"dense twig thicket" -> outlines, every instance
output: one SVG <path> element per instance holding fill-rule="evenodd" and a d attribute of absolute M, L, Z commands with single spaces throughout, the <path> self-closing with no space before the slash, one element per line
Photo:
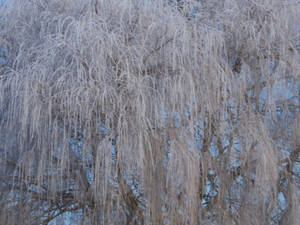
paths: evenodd
<path fill-rule="evenodd" d="M 14 0 L 7 6 L 0 6 L 0 224 L 85 224 L 171 225 L 226 224 L 277 224 L 296 225 L 299 221 L 300 159 L 300 29 L 300 4 L 293 0 L 188 0 L 184 1 L 158 0 Z"/>

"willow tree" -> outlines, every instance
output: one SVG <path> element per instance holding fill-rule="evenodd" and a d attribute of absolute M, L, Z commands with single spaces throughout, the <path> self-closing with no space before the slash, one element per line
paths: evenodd
<path fill-rule="evenodd" d="M 300 8 L 296 0 L 268 0 L 180 1 L 180 8 L 176 1 L 152 0 L 51 0 L 14 0 L 7 6 L 1 6 L 0 35 L 0 215 L 0 224 L 132 224 L 160 225 L 207 224 L 295 224 L 299 214 L 300 166 L 300 85 L 300 32 L 299 28 Z"/>

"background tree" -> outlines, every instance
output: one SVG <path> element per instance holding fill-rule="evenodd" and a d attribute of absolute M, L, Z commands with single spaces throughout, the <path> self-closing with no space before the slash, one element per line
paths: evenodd
<path fill-rule="evenodd" d="M 25 1 L 13 0 L 8 7 L 1 7 L 0 56 L 0 224 L 172 224 L 296 224 L 299 212 L 300 164 L 300 125 L 299 102 L 300 95 L 299 50 L 299 32 L 300 10 L 298 1 L 266 0 L 180 1 L 180 10 L 168 1 L 112 0 L 54 0 L 50 1 L 38 0 Z"/>

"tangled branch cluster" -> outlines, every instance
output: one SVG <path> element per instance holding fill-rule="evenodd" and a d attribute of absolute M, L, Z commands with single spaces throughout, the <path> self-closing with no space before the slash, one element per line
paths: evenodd
<path fill-rule="evenodd" d="M 295 0 L 247 0 L 201 1 L 193 0 L 179 1 L 155 0 L 34 0 L 28 1 L 14 0 L 6 6 L 0 6 L 0 218 L 1 224 L 122 224 L 173 225 L 192 224 L 296 224 L 299 213 L 300 164 L 300 63 L 300 4 Z"/>

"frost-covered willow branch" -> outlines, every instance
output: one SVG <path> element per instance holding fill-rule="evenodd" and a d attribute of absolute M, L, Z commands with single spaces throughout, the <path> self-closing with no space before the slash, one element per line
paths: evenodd
<path fill-rule="evenodd" d="M 34 0 L 28 1 L 14 0 L 6 7 L 0 7 L 0 194 L 0 224 L 148 224 L 158 225 L 207 224 L 296 224 L 299 207 L 300 175 L 299 171 L 300 133 L 299 93 L 300 77 L 299 58 L 300 48 L 300 7 L 298 1 L 268 0 L 183 1 L 151 0 Z"/>

